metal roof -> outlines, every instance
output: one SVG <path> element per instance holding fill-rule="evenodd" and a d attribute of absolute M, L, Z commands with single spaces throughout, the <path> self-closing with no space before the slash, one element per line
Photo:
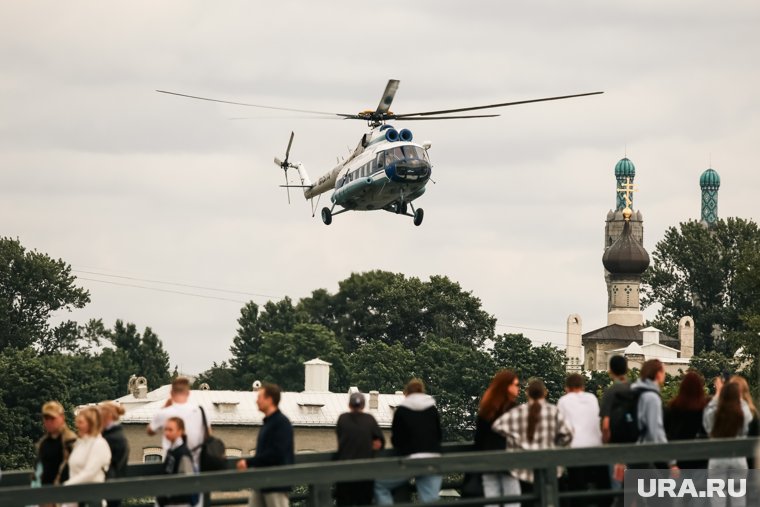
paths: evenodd
<path fill-rule="evenodd" d="M 290 420 L 293 426 L 314 427 L 335 426 L 339 415 L 348 411 L 349 393 L 313 392 L 282 392 L 279 408 Z M 190 396 L 191 401 L 203 406 L 212 425 L 233 426 L 257 426 L 262 425 L 264 414 L 258 410 L 255 391 L 192 390 Z M 163 407 L 168 396 L 170 386 L 163 386 L 156 390 L 149 392 L 147 399 L 137 399 L 131 394 L 116 400 L 124 405 L 127 412 L 121 418 L 122 424 L 147 424 L 156 412 Z M 378 409 L 369 409 L 369 395 L 365 393 L 367 399 L 365 412 L 373 415 L 381 427 L 390 428 L 395 407 L 399 405 L 404 398 L 403 394 L 378 394 Z"/>
<path fill-rule="evenodd" d="M 640 331 L 645 327 L 641 325 L 631 326 L 624 326 L 617 324 L 613 324 L 582 334 L 582 342 L 585 346 L 586 341 L 606 340 L 615 341 L 623 341 L 627 344 L 631 342 L 635 342 L 639 344 L 643 344 L 643 338 Z M 680 340 L 668 336 L 661 333 L 659 341 L 660 344 L 676 348 L 680 346 Z"/>

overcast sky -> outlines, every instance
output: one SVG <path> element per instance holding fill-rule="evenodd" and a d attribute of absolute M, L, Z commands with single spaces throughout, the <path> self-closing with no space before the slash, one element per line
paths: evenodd
<path fill-rule="evenodd" d="M 564 323 L 570 312 L 582 314 L 585 332 L 606 325 L 606 295 L 601 262 L 604 220 L 615 199 L 614 165 L 626 152 L 637 166 L 635 206 L 645 215 L 645 247 L 651 252 L 667 227 L 699 216 L 699 174 L 711 164 L 721 175 L 719 215 L 759 219 L 755 202 L 760 180 L 756 165 L 760 125 L 760 9 L 755 2 L 572 1 L 466 2 L 379 2 L 202 2 L 198 1 L 62 2 L 3 2 L 0 11 L 0 235 L 20 238 L 25 246 L 71 262 L 93 302 L 68 317 L 80 320 L 101 316 L 109 326 L 118 318 L 155 329 L 180 370 L 195 374 L 228 357 L 241 305 L 251 296 L 146 282 L 157 280 L 253 293 L 257 303 L 289 294 L 295 300 L 322 286 L 333 292 L 350 273 L 380 268 L 423 278 L 444 273 L 481 298 L 485 309 L 498 317 L 499 332 L 524 332 L 536 340 L 564 343 Z M 416 204 L 426 210 L 424 225 L 384 212 L 344 213 L 327 228 L 298 194 L 289 207 L 273 157 L 282 156 L 291 130 L 296 132 L 291 158 L 302 161 L 315 180 L 367 131 L 363 122 L 309 119 L 163 95 L 157 89 L 278 106 L 352 113 L 376 107 L 388 78 L 401 80 L 392 111 L 402 113 L 601 90 L 605 95 L 507 108 L 495 119 L 407 123 L 419 140 L 431 140 L 434 183 Z M 94 279 L 230 299 L 216 300 L 98 282 Z"/>

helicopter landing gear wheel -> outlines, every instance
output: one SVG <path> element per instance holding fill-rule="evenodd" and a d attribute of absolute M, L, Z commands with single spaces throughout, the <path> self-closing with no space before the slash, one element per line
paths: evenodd
<path fill-rule="evenodd" d="M 413 218 L 413 222 L 415 226 L 420 226 L 423 220 L 424 216 L 424 210 L 421 208 L 417 208 L 414 213 Z"/>
<path fill-rule="evenodd" d="M 330 225 L 332 221 L 332 214 L 331 210 L 327 207 L 323 207 L 321 211 L 321 216 L 322 220 L 325 225 Z"/>

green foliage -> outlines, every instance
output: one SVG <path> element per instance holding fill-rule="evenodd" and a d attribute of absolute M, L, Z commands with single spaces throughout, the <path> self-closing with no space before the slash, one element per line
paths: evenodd
<path fill-rule="evenodd" d="M 612 380 L 610 377 L 608 372 L 604 371 L 593 371 L 589 372 L 584 372 L 586 379 L 585 391 L 596 395 L 600 400 L 605 390 L 612 384 Z"/>
<path fill-rule="evenodd" d="M 708 229 L 697 222 L 689 221 L 668 229 L 663 239 L 657 243 L 653 256 L 653 264 L 643 276 L 642 303 L 643 308 L 659 302 L 662 306 L 655 320 L 659 326 L 664 322 L 676 322 L 685 315 L 691 315 L 695 321 L 695 351 L 712 350 L 717 346 L 723 347 L 722 352 L 730 354 L 734 351 L 726 348 L 727 342 L 716 343 L 713 334 L 714 326 L 719 326 L 725 332 L 740 331 L 744 329 L 742 316 L 748 309 L 757 308 L 760 303 L 760 253 L 760 230 L 754 221 L 735 218 L 718 221 L 714 228 Z"/>
<path fill-rule="evenodd" d="M 31 348 L 22 349 L 6 348 L 0 354 L 0 418 L 0 442 L 2 450 L 0 454 L 0 469 L 16 469 L 29 467 L 33 461 L 34 455 L 33 443 L 42 436 L 40 412 L 42 405 L 49 400 L 57 400 L 71 409 L 68 378 L 52 357 L 41 357 Z"/>
<path fill-rule="evenodd" d="M 339 283 L 339 291 L 333 296 L 323 290 L 315 291 L 311 297 L 301 300 L 297 307 L 308 316 L 310 322 L 320 323 L 331 329 L 350 353 L 363 344 L 378 340 L 390 345 L 398 343 L 414 350 L 428 335 L 447 336 L 457 342 L 479 346 L 494 334 L 495 318 L 482 310 L 480 300 L 469 292 L 463 291 L 460 285 L 443 276 L 433 276 L 427 281 L 397 273 L 378 271 L 355 273 Z"/>
<path fill-rule="evenodd" d="M 415 352 L 415 375 L 424 381 L 430 394 L 436 398 L 444 434 L 444 440 L 451 441 L 471 439 L 480 397 L 487 387 L 496 370 L 494 362 L 488 353 L 450 338 L 443 338 L 429 335 Z"/>
<path fill-rule="evenodd" d="M 547 399 L 554 404 L 564 393 L 564 383 L 566 375 L 567 358 L 565 352 L 547 343 L 540 346 L 534 346 L 530 339 L 521 334 L 504 334 L 496 337 L 492 352 L 497 368 L 507 368 L 515 371 L 523 384 L 532 378 L 542 378 L 549 392 Z M 521 399 L 524 399 L 524 393 L 521 393 Z"/>
<path fill-rule="evenodd" d="M 68 311 L 85 306 L 90 300 L 87 290 L 75 286 L 75 277 L 71 275 L 71 267 L 62 260 L 54 260 L 47 255 L 34 251 L 27 251 L 18 240 L 2 237 L 0 241 L 0 351 L 10 346 L 21 349 L 31 346 L 49 342 L 65 348 L 70 341 L 71 324 L 66 322 L 56 327 L 50 327 L 49 318 L 53 312 Z"/>
<path fill-rule="evenodd" d="M 729 357 L 717 351 L 704 351 L 690 358 L 689 368 L 695 370 L 703 376 L 708 387 L 712 390 L 712 382 L 715 378 L 724 374 L 733 374 L 737 369 L 737 363 L 733 357 Z"/>
<path fill-rule="evenodd" d="M 377 390 L 382 393 L 392 393 L 402 389 L 408 380 L 416 375 L 415 371 L 415 353 L 398 343 L 390 345 L 380 341 L 374 341 L 362 345 L 348 357 L 348 367 L 351 377 L 351 385 L 356 386 L 363 392 L 367 392 L 371 390 Z"/>
<path fill-rule="evenodd" d="M 237 376 L 237 372 L 225 362 L 218 364 L 214 362 L 212 367 L 199 375 L 193 385 L 193 389 L 198 389 L 203 383 L 207 383 L 212 390 L 240 390 L 240 381 Z M 249 390 L 252 387 L 248 386 Z"/>
<path fill-rule="evenodd" d="M 265 382 L 277 383 L 285 391 L 302 391 L 304 384 L 304 362 L 315 358 L 319 358 L 332 364 L 330 371 L 330 389 L 337 392 L 348 390 L 348 377 L 346 365 L 346 354 L 332 332 L 323 326 L 316 324 L 295 324 L 290 332 L 269 331 L 262 334 L 261 345 L 257 353 L 250 358 L 251 371 L 248 377 Z"/>

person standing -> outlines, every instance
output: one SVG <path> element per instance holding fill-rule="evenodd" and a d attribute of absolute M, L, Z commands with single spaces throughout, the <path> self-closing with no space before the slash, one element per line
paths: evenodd
<path fill-rule="evenodd" d="M 88 483 L 104 483 L 111 460 L 111 452 L 108 444 L 101 434 L 101 423 L 99 411 L 94 407 L 87 407 L 80 410 L 75 419 L 78 434 L 78 438 L 68 459 L 69 477 L 63 484 L 70 485 Z M 68 507 L 77 507 L 77 503 L 64 504 Z"/>
<path fill-rule="evenodd" d="M 547 390 L 543 382 L 539 379 L 534 379 L 529 384 L 527 390 L 528 402 L 513 409 L 504 414 L 495 421 L 492 427 L 493 431 L 505 436 L 508 451 L 550 449 L 558 447 L 567 447 L 573 439 L 573 431 L 564 416 L 555 405 L 546 402 Z M 521 492 L 533 491 L 534 473 L 532 469 L 512 469 L 511 474 L 521 481 Z M 558 478 L 562 471 L 558 469 Z"/>
<path fill-rule="evenodd" d="M 107 475 L 107 480 L 125 477 L 129 453 L 129 444 L 119 421 L 121 415 L 125 413 L 124 408 L 119 404 L 113 401 L 99 403 L 98 408 L 103 426 L 102 435 L 108 444 L 111 452 L 111 461 Z M 108 507 L 119 507 L 121 504 L 121 500 L 107 500 Z"/>
<path fill-rule="evenodd" d="M 204 425 L 204 417 L 198 404 L 190 401 L 190 381 L 185 377 L 177 377 L 172 381 L 170 394 L 170 398 L 164 407 L 155 414 L 147 429 L 148 435 L 155 435 L 163 431 L 165 422 L 172 417 L 178 417 L 183 420 L 185 428 L 185 441 L 193 456 L 193 460 L 195 468 L 200 470 L 200 450 L 206 434 L 206 429 Z M 162 445 L 165 454 L 170 449 L 171 443 L 163 436 Z"/>
<path fill-rule="evenodd" d="M 184 435 L 184 424 L 183 420 L 177 417 L 172 417 L 167 419 L 164 425 L 164 436 L 170 443 L 170 447 L 166 454 L 164 461 L 164 473 L 169 475 L 184 474 L 189 475 L 195 473 L 192 455 L 185 442 Z M 163 496 L 157 497 L 156 502 L 159 506 L 180 506 L 189 507 L 198 502 L 198 494 L 183 494 L 185 495 Z"/>
<path fill-rule="evenodd" d="M 398 454 L 411 458 L 423 458 L 440 456 L 442 436 L 439 414 L 432 396 L 425 393 L 424 383 L 418 379 L 412 379 L 405 387 L 404 392 L 405 398 L 396 409 L 393 417 L 391 442 Z M 438 475 L 415 476 L 415 482 L 418 499 L 424 503 L 433 502 L 439 499 L 442 476 Z M 392 490 L 407 482 L 407 479 L 379 480 L 375 482 L 375 500 L 378 505 L 393 505 Z"/>
<path fill-rule="evenodd" d="M 506 450 L 506 438 L 492 430 L 493 422 L 518 404 L 517 399 L 519 395 L 520 385 L 518 375 L 510 370 L 502 370 L 496 373 L 481 400 L 476 420 L 474 443 L 475 450 L 480 451 Z M 520 495 L 519 481 L 508 472 L 482 473 L 482 495 L 486 498 L 492 498 L 510 495 Z M 505 504 L 509 507 L 514 507 L 519 504 Z M 487 507 L 496 507 L 494 504 Z"/>
<path fill-rule="evenodd" d="M 613 384 L 606 389 L 603 394 L 600 405 L 600 413 L 602 437 L 603 443 L 616 443 L 612 437 L 611 418 L 612 408 L 622 395 L 623 396 L 630 391 L 630 385 L 628 381 L 628 367 L 626 358 L 621 355 L 615 355 L 610 358 L 608 374 L 611 379 Z M 625 469 L 625 464 L 618 463 L 609 466 L 610 485 L 614 489 L 620 489 L 622 486 L 623 477 Z"/>
<path fill-rule="evenodd" d="M 717 378 L 715 382 L 716 394 L 704 409 L 703 423 L 705 429 L 711 438 L 743 438 L 747 436 L 752 415 L 748 403 L 742 399 L 740 384 L 731 381 L 724 386 L 721 379 Z M 736 457 L 734 458 L 711 458 L 708 463 L 708 469 L 748 469 L 747 457 Z"/>
<path fill-rule="evenodd" d="M 644 362 L 640 371 L 640 378 L 632 384 L 631 389 L 638 395 L 637 408 L 637 424 L 639 431 L 638 443 L 667 443 L 668 439 L 665 431 L 663 407 L 660 392 L 666 377 L 663 363 L 657 359 L 651 359 Z M 661 464 L 655 463 L 631 465 L 631 468 L 661 468 Z M 678 467 L 676 461 L 670 461 L 668 465 L 673 474 L 677 473 Z"/>
<path fill-rule="evenodd" d="M 262 426 L 258 435 L 255 456 L 247 459 L 242 459 L 237 462 L 237 469 L 258 468 L 289 465 L 294 463 L 293 429 L 290 421 L 278 408 L 281 396 L 281 389 L 275 384 L 265 384 L 258 390 L 257 405 L 259 410 L 265 414 Z M 253 491 L 253 507 L 289 507 L 288 486 Z"/>
<path fill-rule="evenodd" d="M 384 448 L 385 439 L 377 422 L 373 416 L 363 412 L 366 403 L 364 394 L 355 391 L 349 398 L 349 411 L 340 415 L 337 422 L 336 429 L 338 448 L 336 456 L 336 460 L 370 459 L 374 457 L 375 452 Z M 337 483 L 335 490 L 336 506 L 370 505 L 373 499 L 374 481 L 373 480 L 347 483 Z"/>
<path fill-rule="evenodd" d="M 623 392 L 630 390 L 630 386 L 627 375 L 628 371 L 628 367 L 626 357 L 619 355 L 610 357 L 608 374 L 614 383 L 605 390 L 601 400 L 599 413 L 601 420 L 602 439 L 604 443 L 611 443 L 610 414 L 617 394 Z"/>
<path fill-rule="evenodd" d="M 701 375 L 693 371 L 688 371 L 683 377 L 676 397 L 670 401 L 664 412 L 664 420 L 665 430 L 668 441 L 703 439 L 708 436 L 703 426 L 703 411 L 708 402 L 705 390 L 705 385 Z M 707 460 L 693 460 L 691 461 L 678 461 L 678 466 L 682 469 L 704 469 L 707 465 Z"/>
<path fill-rule="evenodd" d="M 596 396 L 584 391 L 585 385 L 585 377 L 577 373 L 573 373 L 566 378 L 565 387 L 566 394 L 558 400 L 557 407 L 573 430 L 573 437 L 570 444 L 571 448 L 594 447 L 602 445 L 602 434 L 600 426 L 599 403 Z M 609 469 L 607 465 L 596 465 L 598 466 L 570 467 L 567 471 L 567 481 L 571 491 L 601 490 L 610 488 L 610 480 Z M 572 501 L 570 505 L 609 505 L 610 501 L 604 497 L 593 501 Z"/>
<path fill-rule="evenodd" d="M 49 401 L 43 405 L 42 410 L 43 425 L 45 433 L 36 445 L 36 459 L 34 479 L 34 485 L 49 485 L 60 484 L 68 478 L 66 474 L 66 465 L 77 437 L 75 433 L 69 429 L 66 424 L 64 407 L 58 401 Z"/>
<path fill-rule="evenodd" d="M 729 383 L 735 382 L 739 384 L 742 398 L 747 404 L 752 415 L 752 418 L 749 424 L 747 437 L 756 437 L 760 436 L 760 420 L 758 417 L 758 412 L 753 400 L 747 379 L 740 375 L 734 375 L 729 379 Z M 757 462 L 753 456 L 748 459 L 748 465 L 749 469 L 754 469 Z"/>

